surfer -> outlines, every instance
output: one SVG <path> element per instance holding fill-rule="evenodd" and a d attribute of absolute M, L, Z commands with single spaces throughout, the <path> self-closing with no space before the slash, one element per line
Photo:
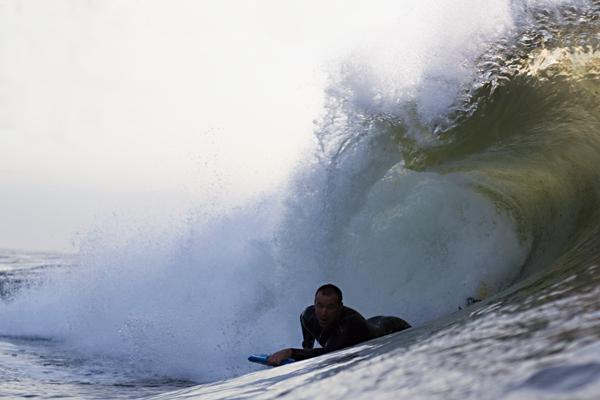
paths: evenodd
<path fill-rule="evenodd" d="M 314 300 L 314 305 L 307 307 L 300 316 L 300 320 L 303 336 L 302 349 L 292 348 L 284 349 L 270 355 L 267 360 L 267 364 L 275 366 L 290 358 L 297 361 L 313 357 L 344 348 L 381 336 L 409 328 L 410 324 L 399 318 L 395 317 L 379 316 L 366 319 L 359 313 L 351 308 L 344 306 L 342 300 L 342 292 L 338 287 L 332 284 L 326 284 L 317 289 Z M 321 348 L 313 348 L 315 340 L 320 344 Z"/>

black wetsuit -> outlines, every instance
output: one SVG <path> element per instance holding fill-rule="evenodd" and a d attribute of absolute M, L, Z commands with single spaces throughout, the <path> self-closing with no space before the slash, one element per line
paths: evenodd
<path fill-rule="evenodd" d="M 303 336 L 302 349 L 292 349 L 292 359 L 301 360 L 313 357 L 344 348 L 378 337 L 411 327 L 408 323 L 400 318 L 379 316 L 371 318 L 367 320 L 358 312 L 348 307 L 343 306 L 339 322 L 333 327 L 325 329 L 320 326 L 316 317 L 314 306 L 308 306 L 300 317 Z M 315 340 L 320 344 L 321 348 L 313 348 Z"/>

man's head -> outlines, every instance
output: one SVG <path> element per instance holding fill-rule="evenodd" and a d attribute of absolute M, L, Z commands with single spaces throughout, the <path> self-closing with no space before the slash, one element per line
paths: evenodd
<path fill-rule="evenodd" d="M 315 312 L 319 325 L 324 328 L 329 328 L 337 323 L 341 314 L 343 304 L 342 301 L 342 292 L 337 286 L 330 284 L 326 284 L 317 289 L 314 302 L 315 308 Z"/>

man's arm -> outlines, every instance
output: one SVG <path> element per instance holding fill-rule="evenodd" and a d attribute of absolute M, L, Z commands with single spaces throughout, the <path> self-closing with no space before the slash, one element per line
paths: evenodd
<path fill-rule="evenodd" d="M 290 357 L 297 361 L 315 357 L 338 349 L 328 348 L 313 348 L 305 349 L 290 348 Z"/>
<path fill-rule="evenodd" d="M 292 355 L 292 350 L 294 349 L 289 348 L 288 349 L 284 349 L 270 355 L 267 360 L 267 364 L 273 366 L 277 366 L 281 364 L 281 362 L 289 358 L 293 358 Z"/>
<path fill-rule="evenodd" d="M 314 314 L 314 307 L 309 306 L 300 314 L 300 322 L 303 338 L 302 345 L 304 349 L 294 349 L 290 348 L 284 349 L 272 354 L 268 357 L 267 364 L 274 366 L 278 365 L 283 361 L 289 358 L 292 358 L 297 361 L 315 356 L 319 354 L 311 355 L 307 355 L 312 353 L 303 353 L 304 350 L 313 350 L 315 338 L 308 327 L 311 318 Z M 293 356 L 295 353 L 296 357 Z"/>
<path fill-rule="evenodd" d="M 310 311 L 308 307 L 300 316 L 300 321 L 303 338 L 302 345 L 303 349 L 312 349 L 314 346 L 315 337 L 313 335 L 307 327 L 308 320 L 308 315 L 305 315 Z"/>
<path fill-rule="evenodd" d="M 267 364 L 274 366 L 279 365 L 283 361 L 289 358 L 291 358 L 297 361 L 303 360 L 311 358 L 333 351 L 338 349 L 330 348 L 304 349 L 291 348 L 287 348 L 289 349 L 284 349 L 272 354 L 268 357 Z"/>

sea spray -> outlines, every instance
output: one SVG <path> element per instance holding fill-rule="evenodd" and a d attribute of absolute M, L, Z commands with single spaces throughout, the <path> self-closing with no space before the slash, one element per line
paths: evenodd
<path fill-rule="evenodd" d="M 94 239 L 93 255 L 82 252 L 78 268 L 72 271 L 50 275 L 45 285 L 24 292 L 11 303 L 3 305 L 2 313 L 4 321 L 2 334 L 42 336 L 61 340 L 76 353 L 100 356 L 104 355 L 129 360 L 140 371 L 195 379 L 204 381 L 238 374 L 250 368 L 242 355 L 260 349 L 269 350 L 274 346 L 292 342 L 295 338 L 284 334 L 293 331 L 281 309 L 286 304 L 279 301 L 286 296 L 276 292 L 281 276 L 271 254 L 274 205 L 258 205 L 233 211 L 214 220 L 195 225 L 186 232 L 172 233 L 171 240 L 150 234 L 116 251 L 108 236 L 104 240 Z"/>

